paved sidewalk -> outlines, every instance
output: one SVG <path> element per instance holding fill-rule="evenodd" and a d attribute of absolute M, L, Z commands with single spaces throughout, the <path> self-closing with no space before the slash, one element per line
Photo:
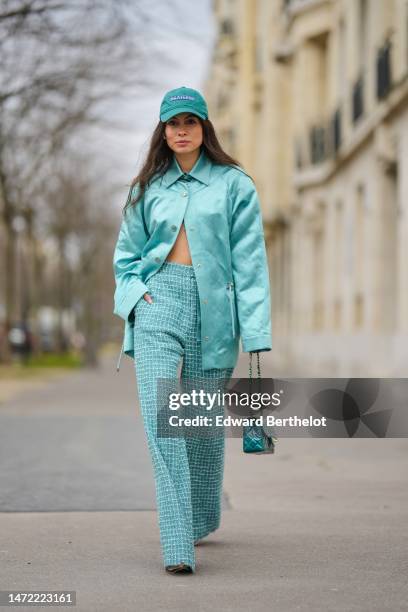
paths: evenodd
<path fill-rule="evenodd" d="M 136 384 L 131 360 L 123 358 L 121 371 L 116 374 L 114 360 L 106 358 L 100 371 L 81 371 L 3 404 L 0 411 L 1 452 L 0 495 L 0 548 L 0 589 L 71 589 L 77 592 L 77 610 L 88 612 L 180 610 L 240 611 L 259 607 L 284 611 L 405 611 L 408 607 L 407 577 L 408 440 L 279 439 L 276 455 L 252 456 L 243 454 L 240 439 L 227 439 L 224 510 L 221 527 L 197 548 L 197 572 L 193 575 L 168 576 L 162 566 L 151 468 L 136 399 Z M 246 375 L 247 355 L 243 355 L 234 376 Z"/>

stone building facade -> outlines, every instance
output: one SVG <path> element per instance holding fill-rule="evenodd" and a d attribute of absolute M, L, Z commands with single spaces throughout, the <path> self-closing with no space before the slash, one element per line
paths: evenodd
<path fill-rule="evenodd" d="M 408 0 L 216 0 L 213 6 L 219 31 L 205 90 L 211 117 L 226 149 L 235 156 L 255 179 L 260 196 L 271 271 L 274 362 L 300 374 L 319 376 L 404 376 L 408 373 L 408 114 Z"/>

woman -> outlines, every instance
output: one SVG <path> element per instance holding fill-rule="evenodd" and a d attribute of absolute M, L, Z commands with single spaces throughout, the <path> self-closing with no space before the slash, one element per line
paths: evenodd
<path fill-rule="evenodd" d="M 238 358 L 240 337 L 244 352 L 269 351 L 271 347 L 270 293 L 268 268 L 259 201 L 254 183 L 234 159 L 222 150 L 208 116 L 207 102 L 198 91 L 184 87 L 167 92 L 161 103 L 160 120 L 153 133 L 146 161 L 131 186 L 114 254 L 114 269 L 116 284 L 114 313 L 125 320 L 124 338 L 118 366 L 123 352 L 134 359 L 140 405 L 154 470 L 161 543 L 165 569 L 174 572 L 195 572 L 195 543 L 220 526 L 224 452 L 224 432 L 209 437 L 198 430 L 195 435 L 160 436 L 157 425 L 160 406 L 166 407 L 161 390 L 165 381 L 164 399 L 181 382 L 183 389 L 204 388 L 206 392 L 217 392 L 230 379 Z M 208 414 L 208 407 L 200 406 L 193 414 Z M 222 406 L 217 406 L 211 414 L 222 413 Z M 177 375 L 181 365 L 181 380 Z"/>

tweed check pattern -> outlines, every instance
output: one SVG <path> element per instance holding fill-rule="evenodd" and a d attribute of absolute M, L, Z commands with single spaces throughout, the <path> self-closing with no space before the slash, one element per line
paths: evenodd
<path fill-rule="evenodd" d="M 200 327 L 200 300 L 193 266 L 165 261 L 157 273 L 146 282 L 154 302 L 150 304 L 142 297 L 134 308 L 135 322 L 134 327 L 135 367 L 137 386 L 146 437 L 154 472 L 161 547 L 165 566 L 185 562 L 195 570 L 194 541 L 217 529 L 220 525 L 225 443 L 224 429 L 218 427 L 216 435 L 211 437 L 191 436 L 166 438 L 157 435 L 157 418 L 159 399 L 157 393 L 157 379 L 169 379 L 172 391 L 190 391 L 194 381 L 200 380 L 200 388 L 208 392 L 216 392 L 232 375 L 234 368 L 202 370 Z M 197 414 L 205 414 L 205 408 L 190 407 Z M 221 405 L 211 415 L 220 414 L 223 410 Z"/>

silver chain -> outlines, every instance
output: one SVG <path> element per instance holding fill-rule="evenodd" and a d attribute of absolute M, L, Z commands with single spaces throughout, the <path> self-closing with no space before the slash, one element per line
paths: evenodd
<path fill-rule="evenodd" d="M 259 351 L 256 351 L 257 359 L 257 374 L 258 378 L 261 378 L 260 363 L 260 358 Z M 252 360 L 253 352 L 250 352 L 249 355 L 250 359 L 249 364 L 249 376 L 251 380 L 252 378 Z"/>
<path fill-rule="evenodd" d="M 249 352 L 249 391 L 251 395 L 253 390 L 253 386 L 254 378 L 253 380 L 252 362 L 252 358 L 253 352 Z M 260 362 L 260 358 L 259 351 L 256 351 L 257 359 L 257 382 L 258 392 L 262 391 L 261 390 L 261 384 L 262 380 L 261 379 Z"/>

